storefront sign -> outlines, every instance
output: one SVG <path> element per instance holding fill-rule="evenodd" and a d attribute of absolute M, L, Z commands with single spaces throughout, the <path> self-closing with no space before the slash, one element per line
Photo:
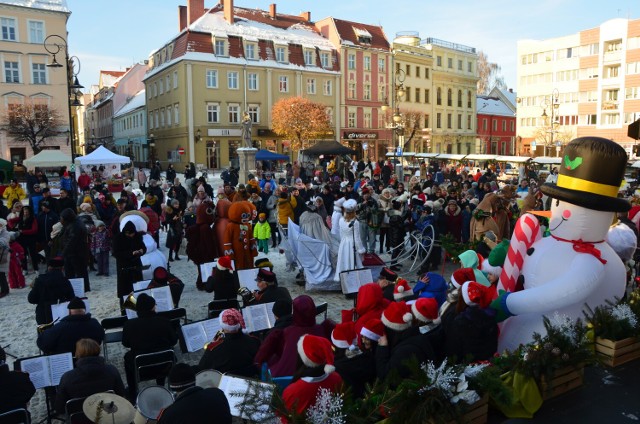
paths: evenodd
<path fill-rule="evenodd" d="M 242 136 L 242 129 L 238 128 L 227 129 L 221 128 L 223 129 L 213 129 L 209 128 L 211 129 L 207 129 L 207 135 L 211 137 L 220 136 L 234 137 L 238 137 Z"/>
<path fill-rule="evenodd" d="M 345 132 L 347 131 L 343 132 L 343 138 L 346 139 L 353 140 L 368 139 L 366 140 L 373 139 L 377 139 L 378 137 L 378 133 L 368 132 Z"/>

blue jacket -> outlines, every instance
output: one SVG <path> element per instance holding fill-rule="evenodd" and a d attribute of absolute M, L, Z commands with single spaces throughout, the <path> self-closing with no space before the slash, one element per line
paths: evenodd
<path fill-rule="evenodd" d="M 429 282 L 430 283 L 426 284 L 419 280 L 417 282 L 413 289 L 413 291 L 418 297 L 433 298 L 437 301 L 439 307 L 443 304 L 446 299 L 447 291 L 447 282 L 441 275 L 433 272 L 428 272 Z"/>

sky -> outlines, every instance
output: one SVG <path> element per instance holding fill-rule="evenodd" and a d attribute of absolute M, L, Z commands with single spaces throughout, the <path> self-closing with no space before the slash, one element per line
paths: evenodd
<path fill-rule="evenodd" d="M 310 11 L 312 21 L 331 16 L 342 19 L 382 26 L 388 39 L 392 41 L 398 31 L 417 31 L 421 39 L 432 37 L 473 47 L 484 52 L 490 61 L 498 64 L 509 88 L 516 88 L 517 41 L 524 39 L 546 39 L 572 34 L 585 29 L 593 28 L 610 19 L 617 18 L 640 19 L 640 0 L 542 0 L 532 1 L 510 0 L 392 0 L 234 0 L 235 6 L 268 10 L 271 3 L 276 3 L 278 13 L 297 15 L 303 11 Z M 186 0 L 66 0 L 72 13 L 67 24 L 70 54 L 79 57 L 81 65 L 79 80 L 87 88 L 98 83 L 100 70 L 120 70 L 147 59 L 150 52 L 160 47 L 178 34 L 178 5 L 186 5 Z M 205 0 L 205 8 L 213 7 L 219 0 Z"/>

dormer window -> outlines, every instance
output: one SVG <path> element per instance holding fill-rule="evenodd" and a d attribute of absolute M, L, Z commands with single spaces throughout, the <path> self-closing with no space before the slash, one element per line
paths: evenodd
<path fill-rule="evenodd" d="M 281 46 L 277 46 L 275 47 L 276 55 L 276 61 L 280 63 L 285 63 L 287 62 L 286 51 L 286 47 Z"/>
<path fill-rule="evenodd" d="M 245 46 L 245 56 L 247 59 L 251 59 L 253 60 L 257 59 L 257 45 L 254 43 L 246 43 Z"/>
<path fill-rule="evenodd" d="M 305 49 L 304 52 L 304 59 L 305 65 L 310 66 L 311 66 L 315 65 L 314 58 L 314 51 L 310 49 Z"/>
<path fill-rule="evenodd" d="M 325 52 L 321 52 L 323 53 L 320 53 L 321 64 L 323 68 L 329 68 L 330 66 L 330 57 L 329 53 Z"/>
<path fill-rule="evenodd" d="M 372 40 L 372 36 L 366 29 L 362 29 L 353 27 L 354 32 L 358 40 L 358 42 L 366 44 L 371 44 Z"/>
<path fill-rule="evenodd" d="M 226 40 L 222 39 L 223 40 L 216 39 L 214 45 L 215 51 L 215 55 L 218 56 L 227 56 L 226 51 Z"/>

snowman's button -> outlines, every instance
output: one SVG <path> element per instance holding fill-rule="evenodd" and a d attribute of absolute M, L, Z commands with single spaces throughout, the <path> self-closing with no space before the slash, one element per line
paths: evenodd
<path fill-rule="evenodd" d="M 535 249 L 535 248 L 532 247 L 526 250 L 528 251 L 526 252 L 528 256 L 530 256 L 534 253 Z"/>

